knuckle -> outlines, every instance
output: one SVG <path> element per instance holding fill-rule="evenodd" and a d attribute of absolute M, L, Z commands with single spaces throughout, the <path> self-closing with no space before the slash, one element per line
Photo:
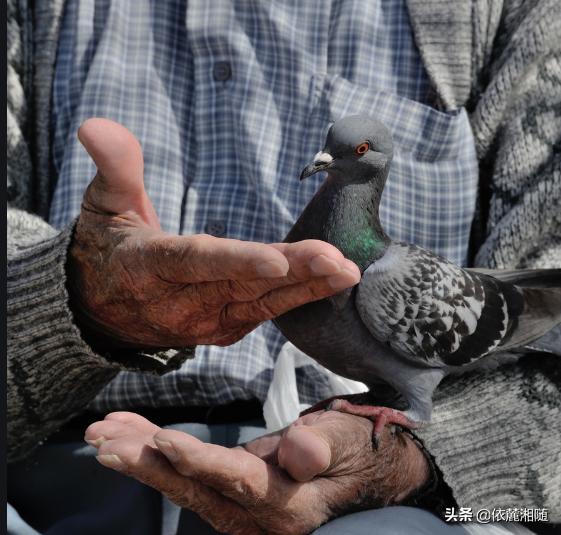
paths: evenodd
<path fill-rule="evenodd" d="M 189 260 L 196 258 L 200 255 L 201 247 L 201 241 L 197 235 L 185 237 L 167 236 L 165 238 L 153 240 L 151 253 L 153 257 L 158 260 L 167 260 L 184 264 L 187 269 L 189 266 Z"/>
<path fill-rule="evenodd" d="M 210 246 L 215 245 L 217 239 L 213 236 L 206 234 L 195 234 L 187 237 L 184 241 L 191 250 L 199 253 L 203 251 L 206 247 Z"/>
<path fill-rule="evenodd" d="M 219 329 L 223 332 L 227 332 L 233 325 L 237 325 L 239 322 L 239 315 L 236 307 L 232 306 L 232 304 L 226 304 L 220 311 L 219 315 L 218 320 Z"/>
<path fill-rule="evenodd" d="M 260 293 L 259 283 L 253 282 L 246 282 L 234 280 L 228 280 L 229 286 L 229 294 L 234 300 L 239 301 L 248 301 L 256 298 Z"/>
<path fill-rule="evenodd" d="M 213 508 L 207 507 L 200 507 L 198 513 L 213 526 L 214 529 L 222 533 L 226 533 L 234 535 L 248 535 L 248 522 L 245 517 L 238 513 L 231 514 L 227 517 L 224 517 Z"/>
<path fill-rule="evenodd" d="M 236 296 L 244 293 L 243 285 L 236 281 L 231 279 L 227 279 L 221 282 L 223 283 L 223 295 L 227 295 L 230 299 L 235 299 L 235 295 Z"/>
<path fill-rule="evenodd" d="M 201 245 L 199 240 L 194 237 L 189 237 L 189 239 L 175 241 L 172 246 L 173 256 L 175 261 L 181 264 L 183 268 L 188 269 L 191 267 L 191 263 L 194 259 L 198 259 L 201 254 Z"/>
<path fill-rule="evenodd" d="M 129 241 L 126 245 L 130 253 L 135 254 L 133 253 L 142 251 L 142 252 L 147 262 L 153 261 L 153 259 L 164 258 L 170 256 L 173 250 L 173 242 L 170 238 L 166 237 L 164 238 L 150 238 L 145 240 L 141 243 L 139 242 Z"/>
<path fill-rule="evenodd" d="M 260 299 L 254 302 L 254 307 L 252 307 L 252 314 L 254 318 L 260 321 L 271 319 L 275 317 L 279 313 L 276 309 L 275 304 L 271 302 L 267 299 Z"/>
<path fill-rule="evenodd" d="M 305 296 L 309 301 L 318 300 L 324 297 L 330 293 L 324 285 L 320 286 L 312 283 L 307 287 L 307 291 L 302 293 L 303 298 Z"/>
<path fill-rule="evenodd" d="M 218 328 L 224 335 L 228 335 L 228 333 L 237 332 L 256 324 L 261 321 L 260 316 L 259 306 L 256 301 L 251 303 L 229 303 L 221 308 L 218 318 Z"/>
<path fill-rule="evenodd" d="M 169 487 L 171 488 L 161 489 L 162 493 L 166 495 L 170 500 L 181 507 L 188 508 L 193 507 L 193 493 L 189 488 L 185 488 Z"/>
<path fill-rule="evenodd" d="M 222 336 L 217 340 L 216 345 L 222 346 L 224 347 L 229 346 L 237 342 L 254 329 L 255 329 L 258 324 L 256 323 L 251 323 L 251 324 L 238 327 Z"/>

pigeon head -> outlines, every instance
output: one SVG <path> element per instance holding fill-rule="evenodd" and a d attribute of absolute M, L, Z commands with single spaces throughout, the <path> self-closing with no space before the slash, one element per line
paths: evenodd
<path fill-rule="evenodd" d="M 379 121 L 368 116 L 355 115 L 343 118 L 335 122 L 328 131 L 326 142 L 323 150 L 317 153 L 313 162 L 302 171 L 300 178 L 302 180 L 320 171 L 326 171 L 330 174 L 350 182 L 372 180 L 379 176 L 382 171 L 387 171 L 393 156 L 393 146 L 391 134 L 387 127 Z M 385 181 L 386 173 L 382 174 Z"/>

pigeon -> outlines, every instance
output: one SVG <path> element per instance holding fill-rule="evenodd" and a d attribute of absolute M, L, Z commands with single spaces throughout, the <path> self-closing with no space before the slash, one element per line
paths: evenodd
<path fill-rule="evenodd" d="M 521 350 L 552 351 L 561 349 L 539 345 L 539 339 L 561 324 L 561 269 L 494 271 L 462 268 L 422 247 L 392 240 L 380 224 L 379 206 L 393 155 L 393 142 L 388 128 L 372 117 L 356 115 L 343 118 L 333 123 L 328 132 L 325 146 L 302 172 L 301 180 L 321 171 L 327 171 L 327 177 L 285 238 L 285 243 L 315 238 L 332 244 L 360 268 L 361 279 L 358 285 L 334 296 L 300 306 L 276 318 L 275 324 L 289 341 L 320 364 L 339 375 L 365 383 L 373 394 L 380 391 L 386 399 L 401 400 L 401 407 L 352 403 L 352 396 L 332 398 L 322 407 L 367 417 L 374 421 L 373 438 L 376 445 L 385 424 L 413 429 L 430 422 L 433 392 L 444 377 L 487 366 L 498 366 L 519 357 Z"/>

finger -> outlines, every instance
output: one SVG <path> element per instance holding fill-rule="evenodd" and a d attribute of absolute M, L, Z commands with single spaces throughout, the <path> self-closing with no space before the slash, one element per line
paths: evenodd
<path fill-rule="evenodd" d="M 86 206 L 95 211 L 110 214 L 119 215 L 125 218 L 136 216 L 153 228 L 160 228 L 156 213 L 144 189 L 143 176 L 144 165 L 142 151 L 139 143 L 132 133 L 123 126 L 111 120 L 99 118 L 93 118 L 85 121 L 78 130 L 78 138 L 98 168 L 98 173 L 90 185 L 84 199 Z"/>
<path fill-rule="evenodd" d="M 283 468 L 297 481 L 305 482 L 310 480 L 326 471 L 331 466 L 332 452 L 332 446 L 321 433 L 312 427 L 299 426 L 297 427 L 292 426 L 288 428 L 285 434 L 280 441 L 277 456 L 279 465 Z"/>
<path fill-rule="evenodd" d="M 171 430 L 163 430 L 153 437 L 157 447 L 167 458 L 179 473 L 197 480 L 203 481 L 211 487 L 245 507 L 252 507 L 266 499 L 274 499 L 274 493 L 281 489 L 284 493 L 296 491 L 298 484 L 284 477 L 284 481 L 278 470 L 241 448 L 230 449 L 215 445 L 203 443 L 190 435 Z"/>
<path fill-rule="evenodd" d="M 288 282 L 291 283 L 302 281 L 315 277 L 332 275 L 338 273 L 342 267 L 347 265 L 344 255 L 335 247 L 323 241 L 310 239 L 297 242 L 271 244 L 271 246 L 280 252 L 288 259 L 290 266 L 290 270 L 288 274 Z"/>
<path fill-rule="evenodd" d="M 213 237 L 208 235 L 176 236 L 167 235 L 156 239 L 145 248 L 148 263 L 153 265 L 162 279 L 168 282 L 179 283 L 194 283 L 227 280 L 246 280 L 283 277 L 288 271 L 289 265 L 284 255 L 271 246 L 259 243 Z"/>
<path fill-rule="evenodd" d="M 180 475 L 176 471 L 159 451 L 146 445 L 142 439 L 131 437 L 123 439 L 107 441 L 99 449 L 97 459 L 102 465 L 135 478 L 140 481 L 154 488 L 165 495 L 173 502 L 182 507 L 193 510 L 212 525 L 217 531 L 235 534 L 257 534 L 262 532 L 250 515 L 236 503 L 203 484 Z"/>
<path fill-rule="evenodd" d="M 305 240 L 299 242 L 280 244 L 271 244 L 274 248 L 283 253 L 289 264 L 289 270 L 285 277 L 263 281 L 255 280 L 245 284 L 243 289 L 255 285 L 260 285 L 261 292 L 259 297 L 271 290 L 309 281 L 323 277 L 334 277 L 334 281 L 343 269 L 354 273 L 358 281 L 360 277 L 360 270 L 353 262 L 345 258 L 340 251 L 328 243 L 318 240 Z M 247 300 L 242 295 L 240 300 Z"/>
<path fill-rule="evenodd" d="M 270 245 L 252 242 L 218 238 L 206 235 L 195 235 L 191 236 L 165 236 L 154 240 L 147 249 L 151 261 L 157 265 L 164 280 L 180 283 L 189 283 L 219 281 L 252 281 L 252 284 L 261 279 L 266 279 L 267 283 L 257 287 L 264 292 L 273 288 L 317 277 L 334 275 L 346 266 L 359 272 L 358 268 L 345 259 L 338 249 L 327 243 L 317 240 L 307 240 L 290 244 L 276 244 Z"/>
<path fill-rule="evenodd" d="M 278 456 L 279 466 L 283 467 L 293 478 L 299 481 L 308 481 L 319 475 L 339 475 L 360 469 L 359 463 L 363 463 L 364 467 L 371 464 L 373 459 L 371 438 L 372 424 L 369 420 L 352 415 L 337 413 L 333 411 L 324 411 L 307 415 L 299 419 L 287 429 L 279 443 Z"/>
<path fill-rule="evenodd" d="M 161 428 L 142 416 L 133 412 L 123 411 L 116 411 L 106 415 L 104 421 L 113 421 L 123 423 L 135 428 L 138 432 L 143 433 L 154 434 L 158 432 Z"/>
<path fill-rule="evenodd" d="M 226 329 L 239 324 L 246 324 L 252 321 L 256 323 L 272 319 L 296 307 L 331 296 L 355 285 L 360 281 L 360 275 L 354 271 L 345 268 L 335 275 L 311 280 L 306 282 L 280 288 L 272 291 L 253 301 L 238 302 L 230 303 L 223 308 L 221 314 L 221 325 Z"/>
<path fill-rule="evenodd" d="M 277 456 L 278 446 L 283 433 L 279 431 L 257 438 L 241 445 L 240 446 L 253 455 L 255 455 L 269 464 L 276 465 L 278 464 Z"/>
<path fill-rule="evenodd" d="M 146 435 L 151 437 L 161 429 L 157 426 L 145 418 L 135 413 L 122 411 L 123 412 L 114 412 L 105 416 L 104 420 L 92 423 L 85 431 L 84 440 L 94 447 L 99 447 L 104 441 L 131 435 Z"/>
<path fill-rule="evenodd" d="M 190 286 L 186 289 L 186 298 L 191 302 L 198 296 L 207 305 L 221 306 L 229 302 L 244 302 L 255 301 L 273 290 L 290 286 L 300 283 L 310 284 L 310 287 L 300 286 L 289 291 L 287 295 L 294 295 L 300 298 L 297 304 L 287 304 L 288 308 L 314 299 L 313 293 L 317 289 L 317 299 L 328 296 L 349 286 L 349 277 L 347 271 L 352 274 L 351 285 L 360 280 L 360 271 L 354 263 L 344 257 L 338 250 L 323 242 L 315 240 L 309 240 L 285 245 L 282 250 L 289 264 L 289 270 L 286 276 L 271 279 L 237 280 L 223 280 L 211 282 L 199 282 L 196 287 Z M 251 316 L 252 320 L 263 321 L 257 304 L 255 314 Z M 325 282 L 331 287 L 326 291 L 322 291 L 326 286 Z M 277 294 L 270 296 L 275 302 Z"/>
<path fill-rule="evenodd" d="M 95 422 L 88 427 L 85 432 L 84 439 L 87 443 L 97 448 L 106 441 L 121 438 L 133 436 L 145 436 L 144 443 L 154 446 L 152 438 L 160 428 L 154 426 L 156 430 L 149 432 L 144 431 L 128 424 L 117 421 L 106 420 Z"/>
<path fill-rule="evenodd" d="M 329 515 L 329 508 L 326 504 L 325 495 L 319 485 L 299 483 L 288 477 L 284 471 L 268 464 L 241 448 L 230 449 L 203 443 L 188 435 L 171 430 L 163 430 L 154 437 L 159 449 L 180 473 L 190 474 L 190 478 L 205 482 L 205 484 L 238 503 L 265 527 L 276 533 L 286 531 L 286 522 L 290 522 L 291 531 L 299 533 L 308 533 L 312 527 L 319 526 Z"/>
<path fill-rule="evenodd" d="M 84 435 L 84 440 L 89 444 L 97 448 L 99 448 L 105 441 L 128 436 L 140 434 L 134 427 L 123 423 L 113 421 L 104 420 L 95 422 L 88 426 Z M 145 436 L 150 437 L 154 435 L 144 434 Z"/>

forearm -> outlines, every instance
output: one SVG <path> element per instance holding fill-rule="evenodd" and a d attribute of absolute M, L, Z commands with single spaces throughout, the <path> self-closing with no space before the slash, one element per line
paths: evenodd
<path fill-rule="evenodd" d="M 126 360 L 120 355 L 101 355 L 94 352 L 84 341 L 69 306 L 65 271 L 67 251 L 71 238 L 72 229 L 68 228 L 59 234 L 39 219 L 21 211 L 8 210 L 8 274 L 7 283 L 8 305 L 8 414 L 8 459 L 13 460 L 24 456 L 42 440 L 87 405 L 102 387 L 110 381 L 120 369 L 128 368 L 162 372 L 175 368 L 184 359 L 174 351 L 151 356 L 137 353 Z"/>
<path fill-rule="evenodd" d="M 550 521 L 561 522 L 561 449 L 561 373 L 555 356 L 535 354 L 518 363 L 485 373 L 479 372 L 447 380 L 437 392 L 432 423 L 418 433 L 434 458 L 444 480 L 451 488 L 458 507 L 472 507 L 474 512 L 480 509 L 505 508 L 548 508 Z"/>

